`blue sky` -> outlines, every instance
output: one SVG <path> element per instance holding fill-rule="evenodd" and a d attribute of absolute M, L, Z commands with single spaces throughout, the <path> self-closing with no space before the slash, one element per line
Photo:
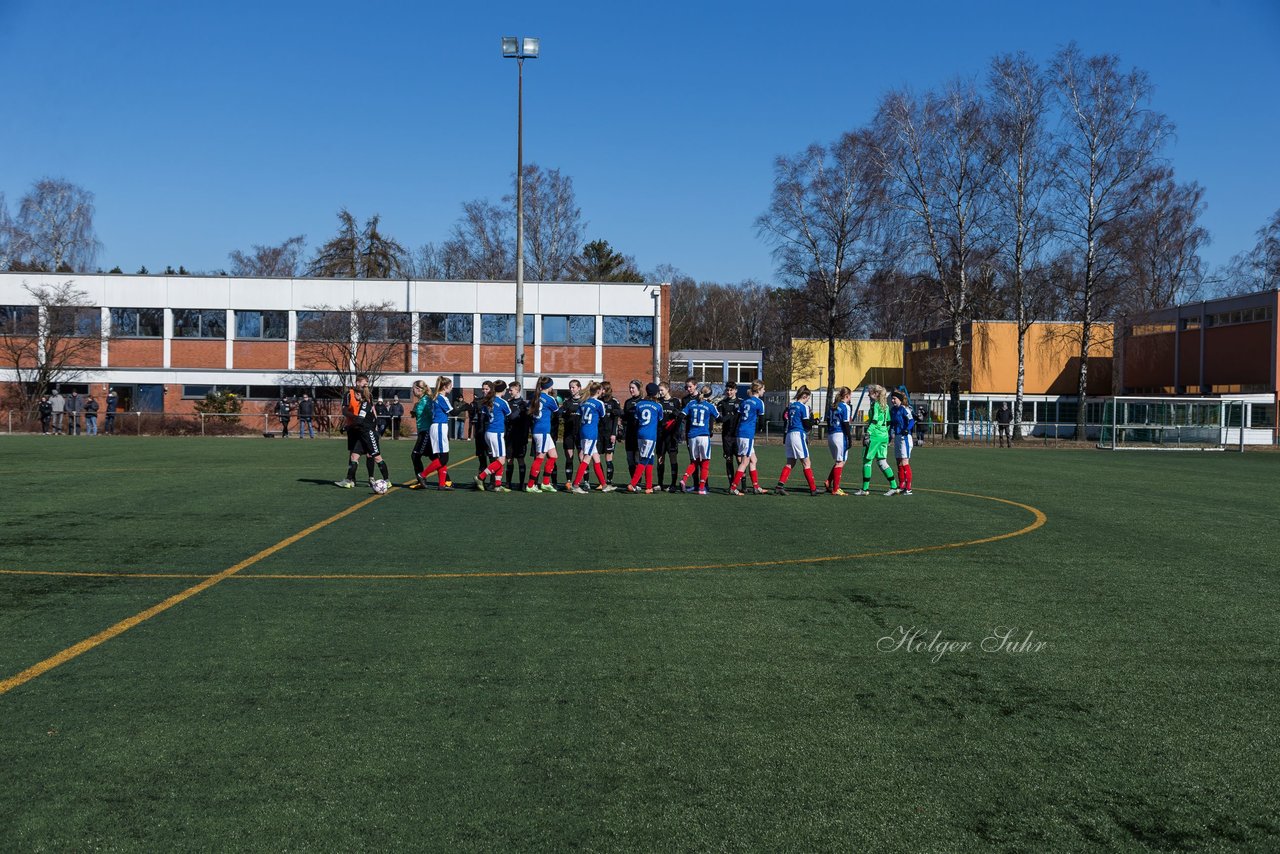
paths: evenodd
<path fill-rule="evenodd" d="M 1022 49 L 1041 61 L 1072 39 L 1087 52 L 1113 52 L 1152 75 L 1158 107 L 1175 121 L 1179 136 L 1168 152 L 1180 179 L 1205 185 L 1211 266 L 1254 244 L 1254 233 L 1280 204 L 1280 4 L 1273 0 L 865 3 L 655 2 L 637 3 L 226 2 L 214 4 L 0 0 L 0 186 L 11 206 L 41 176 L 62 176 L 95 192 L 102 267 L 211 270 L 227 267 L 227 253 L 305 233 L 310 250 L 335 233 L 337 208 L 345 205 L 360 218 L 380 212 L 385 230 L 409 247 L 446 238 L 464 200 L 501 197 L 515 168 L 516 63 L 501 58 L 502 34 L 540 36 L 543 56 L 525 66 L 525 159 L 572 175 L 591 238 L 605 238 L 647 270 L 666 262 L 703 281 L 772 280 L 773 264 L 752 223 L 768 203 L 773 159 L 868 122 L 879 98 L 890 87 L 928 89 L 953 76 L 981 75 L 993 54 Z"/>

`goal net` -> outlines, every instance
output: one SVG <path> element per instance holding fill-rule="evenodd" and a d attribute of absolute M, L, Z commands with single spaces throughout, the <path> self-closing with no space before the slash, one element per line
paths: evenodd
<path fill-rule="evenodd" d="M 1114 397 L 1105 402 L 1098 447 L 1115 450 L 1243 450 L 1243 431 L 1244 401 L 1216 398 Z"/>

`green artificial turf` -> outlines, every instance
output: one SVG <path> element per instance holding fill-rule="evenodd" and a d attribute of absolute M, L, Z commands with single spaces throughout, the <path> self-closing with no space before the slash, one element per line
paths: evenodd
<path fill-rule="evenodd" d="M 111 640 L 0 696 L 0 808 L 6 849 L 501 849 L 1040 850 L 1110 847 L 1267 849 L 1280 846 L 1275 790 L 1278 617 L 1273 532 L 1280 505 L 1280 455 L 924 447 L 915 458 L 917 494 L 910 497 L 474 494 L 396 489 Z M 366 489 L 336 490 L 346 457 L 340 442 L 219 439 L 0 437 L 0 570 L 112 573 L 108 576 L 0 574 L 0 681 L 371 496 Z M 1047 523 L 1020 536 L 953 548 L 929 548 L 1014 533 L 1035 523 L 1033 511 L 973 496 L 999 497 L 1040 509 Z M 971 647 L 908 651 L 894 644 L 909 630 Z M 394 480 L 408 479 L 408 442 L 386 444 Z M 983 651 L 996 630 L 1032 643 L 1020 651 Z M 761 484 L 771 487 L 781 466 L 780 448 L 764 449 Z M 466 484 L 475 463 L 458 462 L 454 480 Z M 725 486 L 718 458 L 712 487 Z"/>

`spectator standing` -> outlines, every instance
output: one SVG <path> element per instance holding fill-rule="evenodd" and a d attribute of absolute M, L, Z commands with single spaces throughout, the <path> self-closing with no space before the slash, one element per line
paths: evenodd
<path fill-rule="evenodd" d="M 917 405 L 915 413 L 916 435 L 916 443 L 921 445 L 925 443 L 926 437 L 926 408 L 922 405 Z"/>
<path fill-rule="evenodd" d="M 41 424 L 42 434 L 49 435 L 52 415 L 52 407 L 48 395 L 41 396 L 38 406 L 38 412 Z"/>
<path fill-rule="evenodd" d="M 305 392 L 298 404 L 297 410 L 299 421 L 299 439 L 304 438 L 304 430 L 308 437 L 314 439 L 315 436 L 312 424 L 314 416 L 314 401 Z"/>
<path fill-rule="evenodd" d="M 997 412 L 995 418 L 998 429 L 998 446 L 1003 447 L 1011 447 L 1010 426 L 1013 420 L 1013 413 L 1007 401 L 1001 404 L 1001 408 Z"/>
<path fill-rule="evenodd" d="M 401 420 L 404 414 L 404 408 L 399 400 L 398 395 L 393 395 L 392 401 L 388 408 L 389 415 L 393 440 L 398 440 L 400 435 L 401 425 Z"/>
<path fill-rule="evenodd" d="M 80 435 L 80 428 L 79 416 L 82 408 L 82 400 L 77 392 L 73 390 L 66 402 L 66 412 L 68 416 L 68 435 Z"/>
<path fill-rule="evenodd" d="M 281 438 L 287 438 L 289 431 L 289 426 L 291 419 L 292 408 L 288 400 L 282 396 L 279 400 L 275 408 L 275 413 L 280 422 L 281 428 Z"/>
<path fill-rule="evenodd" d="M 105 413 L 104 434 L 113 434 L 116 414 L 118 406 L 118 396 L 114 388 L 109 388 L 106 398 L 106 406 Z"/>
<path fill-rule="evenodd" d="M 61 434 L 64 420 L 65 400 L 60 391 L 55 389 L 50 401 L 53 427 L 54 434 Z"/>
<path fill-rule="evenodd" d="M 90 395 L 85 398 L 83 406 L 84 412 L 86 435 L 98 435 L 97 422 L 97 414 L 99 410 L 99 404 L 93 396 Z"/>
<path fill-rule="evenodd" d="M 376 427 L 377 434 L 380 439 L 387 430 L 389 422 L 389 415 L 388 408 L 383 398 L 378 398 L 375 405 Z"/>

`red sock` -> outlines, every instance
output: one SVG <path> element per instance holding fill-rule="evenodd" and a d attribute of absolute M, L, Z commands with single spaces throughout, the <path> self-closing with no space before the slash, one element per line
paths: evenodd
<path fill-rule="evenodd" d="M 504 468 L 502 462 L 496 460 L 485 470 L 489 473 L 493 475 L 493 481 L 495 485 L 501 485 L 503 476 Z"/>
<path fill-rule="evenodd" d="M 792 465 L 786 465 L 782 470 L 779 479 L 779 485 L 785 485 L 789 478 L 792 469 Z"/>
<path fill-rule="evenodd" d="M 843 467 L 838 467 L 833 469 L 831 478 L 832 490 L 833 492 L 840 489 L 840 485 L 843 469 Z"/>
<path fill-rule="evenodd" d="M 704 491 L 707 487 L 707 483 L 709 478 L 710 464 L 710 460 L 703 460 L 701 463 L 701 468 L 699 482 L 699 488 Z"/>
<path fill-rule="evenodd" d="M 686 469 L 682 478 L 682 483 L 687 481 L 692 474 L 694 473 L 698 466 L 697 461 L 692 461 Z"/>
<path fill-rule="evenodd" d="M 598 486 L 603 487 L 606 482 L 603 468 L 601 462 L 593 462 L 593 469 L 596 475 L 598 482 Z"/>
<path fill-rule="evenodd" d="M 448 474 L 447 467 L 442 465 L 437 471 L 438 479 L 438 485 L 443 486 L 448 482 Z"/>
<path fill-rule="evenodd" d="M 758 471 L 753 468 L 750 472 L 750 476 L 752 483 L 754 489 L 759 489 Z"/>
<path fill-rule="evenodd" d="M 652 490 L 652 484 L 654 472 L 654 464 L 649 464 L 642 467 L 645 469 L 645 477 L 646 491 Z"/>
<path fill-rule="evenodd" d="M 427 478 L 432 472 L 436 471 L 441 467 L 441 463 L 439 459 L 434 459 L 421 473 L 422 478 Z"/>
<path fill-rule="evenodd" d="M 643 465 L 637 465 L 630 482 L 629 486 L 634 487 L 638 484 L 640 479 L 644 472 L 645 466 Z"/>
<path fill-rule="evenodd" d="M 905 489 L 911 490 L 913 478 L 913 473 L 909 462 L 904 465 L 905 475 Z"/>
<path fill-rule="evenodd" d="M 556 464 L 556 458 L 548 456 L 543 468 L 542 481 L 542 485 L 546 485 L 550 483 L 551 479 L 551 475 L 555 468 Z"/>
<path fill-rule="evenodd" d="M 816 491 L 816 485 L 813 473 L 811 468 L 805 468 L 804 473 L 811 492 Z"/>
<path fill-rule="evenodd" d="M 587 463 L 583 462 L 580 462 L 577 469 L 576 474 L 573 480 L 573 485 L 575 488 L 579 486 L 587 470 Z"/>
<path fill-rule="evenodd" d="M 543 467 L 544 457 L 536 457 L 531 468 L 531 474 L 526 486 L 527 489 L 532 489 L 536 484 Z"/>
<path fill-rule="evenodd" d="M 745 471 L 739 470 L 735 474 L 732 482 L 731 489 L 738 489 L 740 485 Z"/>

